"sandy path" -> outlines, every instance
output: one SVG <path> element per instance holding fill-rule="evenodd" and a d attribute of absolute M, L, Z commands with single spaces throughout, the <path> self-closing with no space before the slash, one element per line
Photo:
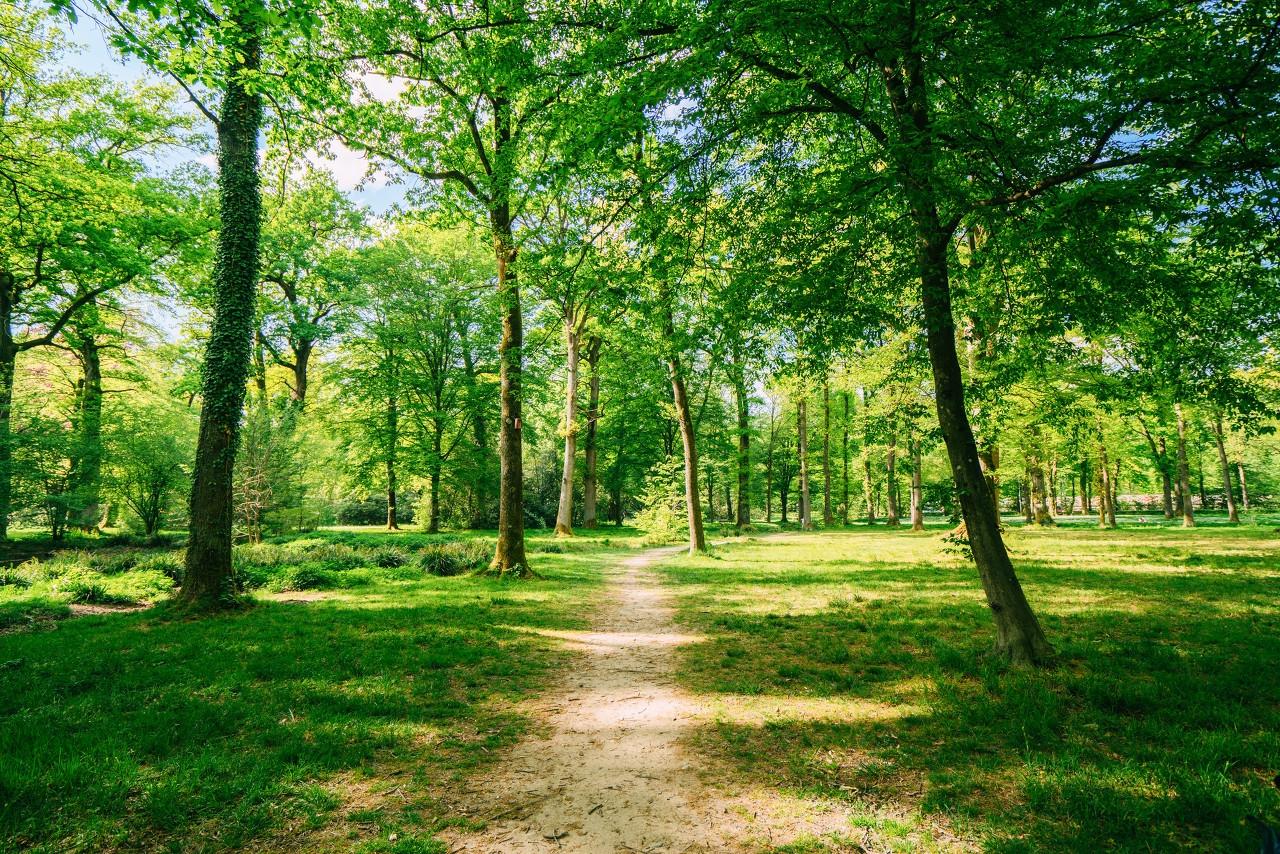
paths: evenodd
<path fill-rule="evenodd" d="M 624 560 L 607 571 L 607 596 L 590 632 L 557 632 L 553 634 L 586 654 L 558 691 L 538 703 L 534 712 L 544 719 L 548 736 L 519 743 L 496 771 L 469 784 L 476 813 L 489 821 L 481 833 L 450 835 L 450 852 L 679 852 L 734 851 L 758 847 L 747 840 L 778 842 L 801 833 L 829 831 L 843 822 L 825 809 L 803 821 L 791 808 L 775 827 L 767 816 L 777 814 L 758 794 L 730 796 L 705 784 L 699 775 L 699 759 L 681 747 L 680 738 L 709 715 L 698 699 L 677 687 L 673 675 L 677 646 L 700 639 L 679 633 L 672 621 L 673 608 L 650 565 L 680 549 L 654 549 Z"/>

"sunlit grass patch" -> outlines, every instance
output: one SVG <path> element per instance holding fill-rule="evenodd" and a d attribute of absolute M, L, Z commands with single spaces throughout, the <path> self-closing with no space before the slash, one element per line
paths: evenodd
<path fill-rule="evenodd" d="M 312 848 L 373 851 L 436 851 L 435 831 L 469 819 L 444 800 L 444 792 L 521 736 L 529 722 L 517 703 L 544 686 L 570 653 L 559 639 L 537 633 L 583 629 L 603 564 L 618 558 L 604 543 L 625 544 L 628 532 L 605 531 L 566 554 L 536 554 L 541 581 L 516 583 L 470 576 L 440 577 L 394 565 L 386 550 L 413 542 L 399 536 L 349 531 L 336 538 L 322 532 L 291 548 L 300 556 L 322 555 L 334 576 L 364 575 L 362 585 L 337 587 L 319 595 L 261 593 L 253 607 L 205 619 L 173 618 L 163 611 L 77 619 L 0 638 L 0 850 L 103 850 L 118 847 L 199 851 Z M 267 545 L 290 552 L 288 541 Z"/>
<path fill-rule="evenodd" d="M 679 619 L 708 640 L 682 649 L 680 679 L 715 708 L 754 704 L 768 714 L 723 714 L 696 735 L 698 748 L 725 759 L 746 779 L 786 791 L 860 804 L 867 817 L 860 828 L 877 846 L 894 849 L 897 821 L 924 829 L 901 850 L 980 848 L 999 851 L 1084 850 L 1246 850 L 1252 837 L 1242 817 L 1258 813 L 1280 823 L 1280 797 L 1269 784 L 1280 765 L 1280 684 L 1265 675 L 1280 672 L 1280 609 L 1277 540 L 1270 528 L 1208 526 L 1189 531 L 1160 526 L 1108 531 L 1069 525 L 1050 530 L 1011 527 L 1007 536 L 1028 593 L 1060 655 L 1056 668 L 1044 671 L 1009 670 L 988 656 L 993 633 L 974 568 L 943 552 L 939 529 L 921 535 L 866 527 L 721 546 L 714 558 L 680 558 L 663 565 L 680 601 Z"/>

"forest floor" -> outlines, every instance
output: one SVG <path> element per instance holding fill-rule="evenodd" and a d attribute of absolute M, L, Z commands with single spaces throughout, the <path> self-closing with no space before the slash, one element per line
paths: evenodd
<path fill-rule="evenodd" d="M 948 550 L 942 522 L 921 533 L 875 527 L 735 538 L 702 557 L 645 548 L 636 530 L 600 530 L 566 541 L 531 535 L 530 555 L 546 579 L 535 582 L 424 575 L 433 544 L 455 540 L 462 558 L 485 548 L 483 536 L 331 530 L 245 550 L 246 571 L 260 586 L 255 606 L 206 620 L 100 606 L 71 619 L 70 588 L 99 602 L 153 596 L 172 554 L 139 555 L 114 548 L 62 557 L 7 603 L 13 616 L 0 645 L 0 851 L 354 851 L 366 854 L 563 851 L 910 851 L 1251 850 L 1250 814 L 1280 825 L 1280 681 L 1280 556 L 1273 517 L 1235 528 L 1210 519 L 1194 531 L 1125 519 L 1119 531 L 1100 531 L 1080 519 L 1043 531 L 1011 525 L 1006 538 L 1027 592 L 1059 654 L 1049 670 L 1011 670 L 989 656 L 992 630 L 972 564 Z"/>

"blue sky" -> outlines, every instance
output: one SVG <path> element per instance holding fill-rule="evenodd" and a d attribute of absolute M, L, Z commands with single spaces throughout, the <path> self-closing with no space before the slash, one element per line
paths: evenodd
<path fill-rule="evenodd" d="M 82 14 L 70 30 L 71 49 L 63 57 L 63 64 L 69 68 L 93 74 L 101 74 L 125 82 L 161 79 L 135 59 L 122 57 L 110 47 L 100 27 L 86 15 Z M 332 172 L 340 187 L 352 198 L 378 215 L 386 214 L 393 205 L 403 201 L 406 189 L 404 185 L 388 185 L 380 174 L 367 186 L 357 188 L 357 184 L 364 175 L 368 164 L 366 158 L 341 146 L 334 146 L 334 160 L 311 159 L 313 163 Z M 213 157 L 192 152 L 192 157 L 214 167 Z"/>

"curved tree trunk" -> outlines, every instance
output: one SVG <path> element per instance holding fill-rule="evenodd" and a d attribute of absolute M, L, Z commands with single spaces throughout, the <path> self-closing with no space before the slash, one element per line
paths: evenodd
<path fill-rule="evenodd" d="M 209 606 L 223 601 L 236 590 L 232 569 L 233 473 L 251 354 L 251 341 L 255 317 L 261 211 L 260 182 L 258 167 L 258 136 L 262 120 L 261 96 L 242 85 L 241 72 L 254 72 L 258 68 L 260 49 L 259 15 L 241 14 L 234 22 L 245 35 L 241 63 L 231 71 L 224 94 L 218 126 L 218 179 L 220 222 L 212 274 L 215 296 L 214 314 L 204 362 L 201 417 L 191 493 L 189 535 L 180 599 L 190 605 Z"/>

